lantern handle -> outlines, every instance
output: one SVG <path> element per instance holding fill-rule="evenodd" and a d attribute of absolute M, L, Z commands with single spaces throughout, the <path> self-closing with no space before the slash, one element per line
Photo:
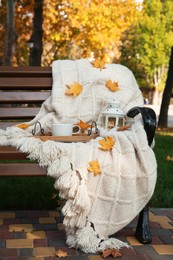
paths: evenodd
<path fill-rule="evenodd" d="M 40 129 L 40 135 L 44 135 L 44 129 L 42 127 L 40 122 L 38 121 L 37 121 L 34 126 L 34 129 L 32 129 L 32 135 L 35 135 L 36 131 L 37 123 L 39 125 Z"/>
<path fill-rule="evenodd" d="M 95 128 L 95 134 L 98 134 L 99 131 L 97 127 L 97 123 L 94 121 L 92 121 L 91 126 L 91 127 L 88 131 L 88 135 L 91 135 L 93 131 L 93 128 Z"/>

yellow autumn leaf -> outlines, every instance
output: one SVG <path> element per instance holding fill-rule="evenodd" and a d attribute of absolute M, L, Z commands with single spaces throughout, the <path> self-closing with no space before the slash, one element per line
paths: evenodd
<path fill-rule="evenodd" d="M 99 144 L 102 146 L 98 148 L 105 151 L 111 150 L 115 143 L 115 141 L 111 136 L 107 136 L 107 137 L 100 140 L 99 139 Z"/>
<path fill-rule="evenodd" d="M 32 125 L 30 124 L 23 123 L 15 126 L 18 127 L 22 129 L 26 129 L 30 126 Z"/>
<path fill-rule="evenodd" d="M 98 160 L 93 161 L 89 162 L 89 166 L 90 165 L 87 169 L 89 172 L 93 172 L 95 177 L 96 176 L 99 174 L 101 174 L 101 171 L 100 166 Z"/>
<path fill-rule="evenodd" d="M 90 63 L 96 68 L 104 69 L 105 67 L 105 62 L 103 60 L 99 59 L 96 59 L 92 62 Z"/>
<path fill-rule="evenodd" d="M 116 130 L 120 131 L 124 131 L 127 130 L 131 128 L 131 125 L 125 125 L 120 127 Z"/>
<path fill-rule="evenodd" d="M 69 254 L 65 251 L 61 249 L 58 249 L 56 252 L 56 256 L 59 258 L 63 257 L 67 257 L 68 255 Z"/>
<path fill-rule="evenodd" d="M 109 80 L 106 84 L 106 86 L 110 91 L 115 92 L 121 89 L 117 86 L 120 84 L 116 81 L 112 82 L 112 80 Z"/>
<path fill-rule="evenodd" d="M 75 125 L 79 126 L 81 130 L 81 132 L 83 132 L 87 129 L 91 127 L 91 125 L 88 125 L 90 124 L 83 122 L 85 121 L 80 120 L 80 122 L 76 124 Z"/>
<path fill-rule="evenodd" d="M 65 85 L 68 87 L 68 91 L 67 89 L 65 93 L 67 95 L 71 95 L 75 96 L 79 95 L 82 91 L 82 85 L 76 82 L 72 83 L 74 84 L 67 85 L 69 84 Z"/>

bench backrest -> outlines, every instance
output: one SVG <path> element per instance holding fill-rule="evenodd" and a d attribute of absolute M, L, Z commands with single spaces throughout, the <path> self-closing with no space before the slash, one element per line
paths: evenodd
<path fill-rule="evenodd" d="M 0 128 L 4 129 L 8 126 L 15 125 L 19 123 L 31 120 L 38 112 L 41 105 L 43 101 L 49 97 L 52 86 L 52 71 L 51 67 L 5 67 L 1 66 L 0 69 Z"/>

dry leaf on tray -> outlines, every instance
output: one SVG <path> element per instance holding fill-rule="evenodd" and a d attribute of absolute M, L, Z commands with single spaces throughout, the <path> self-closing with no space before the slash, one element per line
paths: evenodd
<path fill-rule="evenodd" d="M 56 256 L 59 257 L 59 258 L 68 256 L 68 253 L 67 252 L 62 250 L 63 249 L 58 249 L 56 252 Z"/>
<path fill-rule="evenodd" d="M 106 84 L 106 86 L 110 91 L 115 92 L 121 89 L 117 86 L 120 84 L 116 81 L 112 82 L 112 80 L 109 80 Z"/>
<path fill-rule="evenodd" d="M 21 124 L 16 125 L 16 127 L 18 127 L 22 129 L 27 129 L 30 125 L 31 127 L 31 124 L 23 123 Z"/>
<path fill-rule="evenodd" d="M 102 145 L 98 148 L 105 151 L 111 150 L 115 143 L 115 140 L 110 136 L 106 136 L 106 137 L 100 140 L 99 139 L 99 144 Z"/>
<path fill-rule="evenodd" d="M 98 160 L 94 161 L 89 162 L 89 166 L 90 165 L 87 169 L 89 172 L 93 172 L 95 177 L 96 176 L 99 174 L 101 174 L 101 171 L 100 166 Z"/>
<path fill-rule="evenodd" d="M 127 130 L 131 128 L 131 125 L 125 125 L 123 126 L 118 128 L 117 130 L 119 131 L 123 131 Z"/>
<path fill-rule="evenodd" d="M 68 90 L 66 90 L 65 95 L 71 95 L 75 96 L 79 95 L 82 91 L 82 85 L 76 82 L 72 83 L 74 84 L 67 85 L 69 84 L 65 85 L 68 87 Z"/>
<path fill-rule="evenodd" d="M 104 69 L 105 67 L 105 62 L 102 60 L 100 59 L 96 59 L 92 62 L 91 63 L 95 68 Z"/>
<path fill-rule="evenodd" d="M 102 253 L 102 257 L 105 258 L 110 257 L 108 256 L 113 256 L 114 258 L 119 257 L 123 256 L 122 255 L 119 250 L 115 249 L 107 249 L 101 252 Z"/>
<path fill-rule="evenodd" d="M 80 122 L 74 125 L 76 125 L 80 127 L 81 128 L 81 132 L 83 132 L 87 129 L 91 127 L 91 125 L 88 125 L 90 124 L 83 122 L 85 121 L 80 120 Z"/>

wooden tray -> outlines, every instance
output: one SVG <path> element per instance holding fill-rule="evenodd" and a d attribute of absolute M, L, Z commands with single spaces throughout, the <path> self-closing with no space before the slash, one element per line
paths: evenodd
<path fill-rule="evenodd" d="M 31 137 L 38 138 L 42 141 L 53 140 L 53 141 L 62 142 L 87 142 L 91 140 L 92 139 L 94 139 L 100 135 L 98 134 L 93 134 L 89 135 L 83 134 L 75 134 L 71 136 L 47 136 L 49 135 L 42 136 L 34 135 Z"/>

